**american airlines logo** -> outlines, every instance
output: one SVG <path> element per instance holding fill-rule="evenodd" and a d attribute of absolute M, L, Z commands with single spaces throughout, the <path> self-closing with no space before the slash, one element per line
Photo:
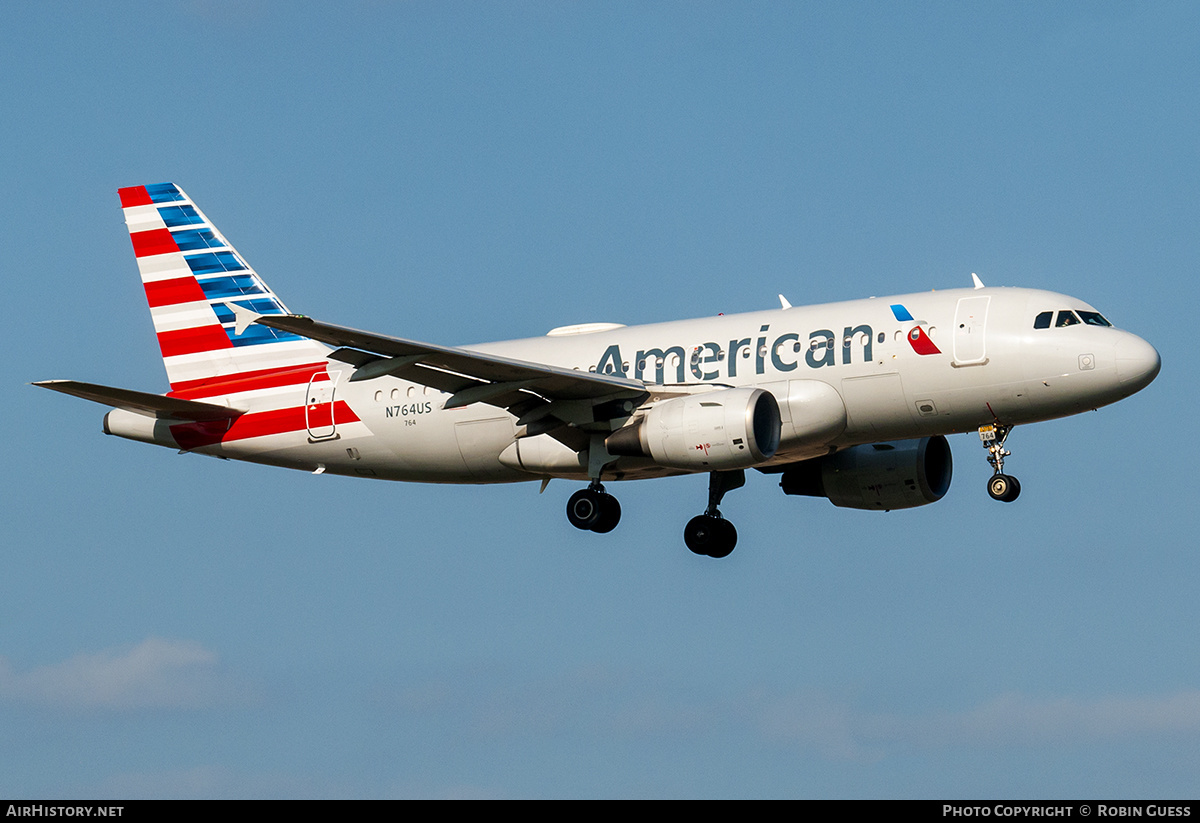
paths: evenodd
<path fill-rule="evenodd" d="M 908 341 L 914 352 L 920 355 L 933 355 L 941 353 L 928 334 L 924 327 L 929 324 L 925 321 L 916 321 L 906 307 L 901 304 L 894 304 L 889 307 L 898 322 L 914 322 L 918 324 L 912 327 L 907 336 Z"/>

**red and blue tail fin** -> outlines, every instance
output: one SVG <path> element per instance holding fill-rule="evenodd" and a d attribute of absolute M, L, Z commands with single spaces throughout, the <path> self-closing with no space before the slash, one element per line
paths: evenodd
<path fill-rule="evenodd" d="M 311 367 L 323 370 L 329 348 L 319 342 L 256 324 L 237 330 L 231 303 L 262 315 L 287 314 L 286 307 L 185 193 L 171 182 L 119 189 L 119 195 L 173 394 L 203 396 L 207 387 L 214 389 L 241 378 Z"/>

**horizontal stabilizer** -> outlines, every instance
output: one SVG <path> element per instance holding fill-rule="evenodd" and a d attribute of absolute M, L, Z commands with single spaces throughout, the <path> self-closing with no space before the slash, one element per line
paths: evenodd
<path fill-rule="evenodd" d="M 113 407 L 155 416 L 183 421 L 209 421 L 235 418 L 241 415 L 242 411 L 224 406 L 149 393 L 69 380 L 49 380 L 32 383 L 38 386 Z"/>

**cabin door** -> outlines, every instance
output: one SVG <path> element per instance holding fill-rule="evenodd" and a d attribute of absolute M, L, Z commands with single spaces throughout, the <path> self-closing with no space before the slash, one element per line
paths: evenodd
<path fill-rule="evenodd" d="M 322 371 L 312 375 L 307 388 L 305 412 L 306 424 L 310 439 L 315 440 L 331 439 L 336 436 L 336 426 L 334 416 L 334 405 L 336 382 L 340 372 L 329 373 Z"/>
<path fill-rule="evenodd" d="M 986 321 L 991 296 L 962 297 L 958 302 L 954 324 L 954 366 L 981 365 L 987 362 L 985 341 Z"/>

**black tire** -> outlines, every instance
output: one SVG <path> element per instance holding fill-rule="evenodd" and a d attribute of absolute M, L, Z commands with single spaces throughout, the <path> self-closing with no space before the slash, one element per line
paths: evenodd
<path fill-rule="evenodd" d="M 602 515 L 602 508 L 600 500 L 600 493 L 586 487 L 576 492 L 569 498 L 567 506 L 567 517 L 572 526 L 582 530 L 592 530 L 599 521 Z"/>
<path fill-rule="evenodd" d="M 728 556 L 735 548 L 737 541 L 737 534 L 736 529 L 731 521 L 718 518 L 717 522 L 719 542 L 717 546 L 710 550 L 709 556 L 715 558 L 723 558 Z"/>
<path fill-rule="evenodd" d="M 728 556 L 736 544 L 736 530 L 729 521 L 707 515 L 699 515 L 690 520 L 684 530 L 684 540 L 689 550 L 698 555 L 720 558 Z"/>
<path fill-rule="evenodd" d="M 1006 496 L 1003 498 L 1003 502 L 1012 502 L 1017 499 L 1021 491 L 1021 485 L 1017 478 L 1009 476 L 1010 489 Z"/>
<path fill-rule="evenodd" d="M 617 499 L 612 495 L 605 493 L 599 493 L 598 497 L 600 513 L 598 518 L 591 530 L 597 533 L 608 533 L 615 529 L 621 519 L 621 508 Z"/>
<path fill-rule="evenodd" d="M 1004 474 L 995 474 L 989 479 L 987 488 L 990 496 L 997 501 L 1008 502 L 1015 500 L 1020 491 L 1020 487 L 1015 478 Z"/>

